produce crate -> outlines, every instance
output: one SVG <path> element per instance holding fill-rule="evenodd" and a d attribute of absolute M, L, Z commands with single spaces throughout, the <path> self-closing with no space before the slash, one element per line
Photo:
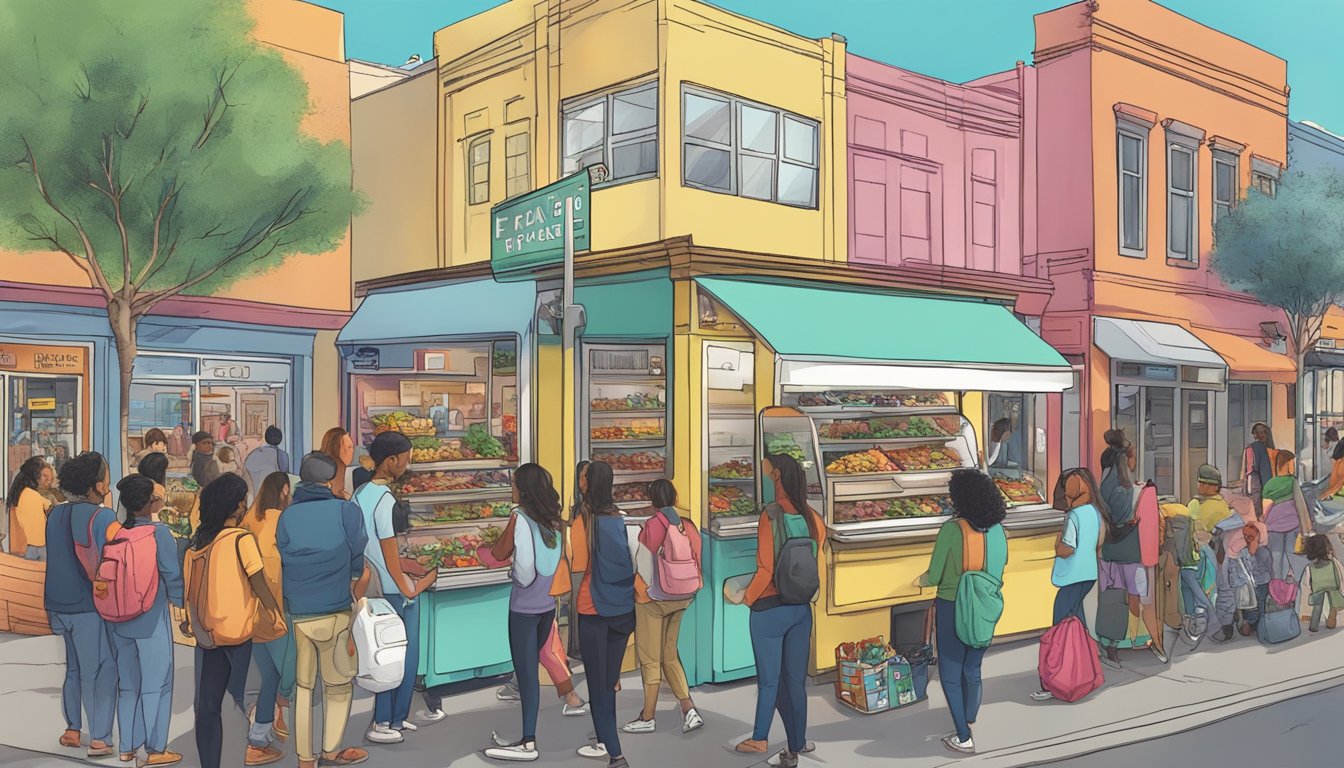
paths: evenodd
<path fill-rule="evenodd" d="M 899 655 L 893 655 L 875 665 L 850 659 L 843 645 L 836 648 L 837 675 L 835 685 L 837 700 L 856 711 L 866 714 L 874 714 L 914 703 L 921 698 L 917 693 L 915 676 L 911 664 Z"/>

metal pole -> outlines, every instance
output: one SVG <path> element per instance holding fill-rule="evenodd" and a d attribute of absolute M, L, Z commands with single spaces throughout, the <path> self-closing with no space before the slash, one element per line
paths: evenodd
<path fill-rule="evenodd" d="M 574 199 L 568 196 L 565 200 L 563 252 L 562 325 L 562 383 L 564 390 L 562 397 L 562 470 L 568 481 L 560 484 L 568 490 L 571 498 L 573 491 L 568 485 L 577 480 L 567 477 L 576 461 L 578 435 L 577 404 L 575 389 L 577 378 L 577 364 L 574 358 L 577 313 L 574 306 Z M 572 427 L 572 438 L 564 439 L 563 434 L 567 427 Z"/>

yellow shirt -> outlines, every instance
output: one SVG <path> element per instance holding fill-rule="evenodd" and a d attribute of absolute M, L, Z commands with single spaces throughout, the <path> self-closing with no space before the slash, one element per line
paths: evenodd
<path fill-rule="evenodd" d="M 17 531 L 11 546 L 16 554 L 23 554 L 18 548 L 21 544 L 26 550 L 26 546 L 45 547 L 47 514 L 50 504 L 34 489 L 24 487 L 13 513 L 17 524 Z"/>
<path fill-rule="evenodd" d="M 256 539 L 266 581 L 278 604 L 283 607 L 281 558 L 276 541 L 276 531 L 282 510 L 272 509 L 267 511 L 263 520 L 258 520 L 254 511 L 250 509 L 244 516 L 241 527 L 253 534 Z M 269 637 L 270 632 L 266 627 L 265 609 L 259 616 L 254 640 L 264 642 L 279 638 Z"/>
<path fill-rule="evenodd" d="M 204 614 L 201 618 L 219 645 L 235 645 L 253 638 L 257 615 L 260 608 L 259 601 L 248 580 L 250 576 L 263 571 L 264 567 L 256 538 L 246 532 L 232 533 L 225 528 L 209 546 L 216 549 L 210 556 L 208 571 L 204 574 L 205 580 L 200 608 Z M 196 550 L 189 550 L 184 575 L 185 594 L 190 601 L 192 593 L 192 560 Z"/>

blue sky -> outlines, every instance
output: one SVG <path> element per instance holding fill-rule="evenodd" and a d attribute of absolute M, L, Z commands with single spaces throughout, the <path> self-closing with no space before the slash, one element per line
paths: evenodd
<path fill-rule="evenodd" d="M 1017 59 L 1030 62 L 1033 43 L 1032 14 L 1067 4 L 1067 0 L 716 0 L 714 4 L 810 37 L 844 34 L 853 53 L 953 81 L 963 81 L 1011 67 Z M 1162 5 L 1289 60 L 1290 108 L 1294 120 L 1312 120 L 1338 133 L 1344 133 L 1344 79 L 1340 75 L 1339 46 L 1344 43 L 1344 3 L 1340 0 L 1164 0 Z M 347 56 L 400 66 L 412 52 L 430 58 L 434 30 L 500 4 L 502 0 L 314 0 L 346 15 Z"/>

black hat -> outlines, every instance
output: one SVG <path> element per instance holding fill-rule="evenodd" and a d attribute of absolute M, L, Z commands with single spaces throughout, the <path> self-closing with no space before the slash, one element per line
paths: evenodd
<path fill-rule="evenodd" d="M 376 436 L 368 449 L 369 455 L 376 466 L 381 464 L 386 459 L 412 450 L 412 443 L 406 436 L 399 432 L 393 431 L 387 431 Z"/>

